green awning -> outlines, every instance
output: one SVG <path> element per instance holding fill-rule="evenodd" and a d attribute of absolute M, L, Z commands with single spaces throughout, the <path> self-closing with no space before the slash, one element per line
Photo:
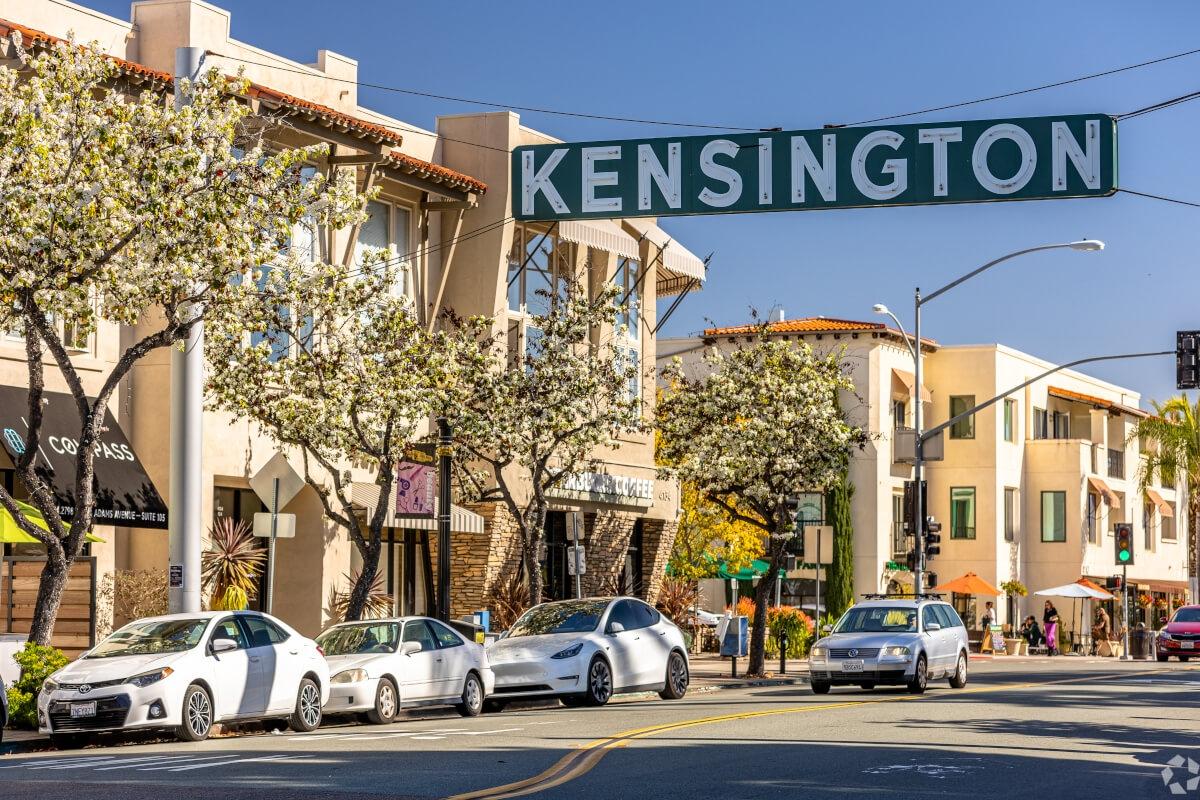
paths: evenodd
<path fill-rule="evenodd" d="M 718 576 L 723 579 L 750 580 L 754 578 L 760 578 L 768 572 L 770 566 L 768 562 L 756 559 L 752 561 L 750 565 L 736 572 L 729 572 L 725 561 L 720 562 L 718 569 Z"/>

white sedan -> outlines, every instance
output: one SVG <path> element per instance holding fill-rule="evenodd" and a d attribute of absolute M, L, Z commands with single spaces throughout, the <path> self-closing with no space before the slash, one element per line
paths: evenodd
<path fill-rule="evenodd" d="M 560 601 L 541 604 L 525 612 L 502 638 L 488 649 L 488 658 L 496 676 L 496 694 L 489 704 L 500 708 L 507 699 L 536 696 L 558 696 L 565 705 L 604 705 L 615 693 L 649 690 L 658 692 L 663 699 L 682 699 L 688 687 L 689 667 L 684 638 L 677 625 L 637 598 L 619 597 Z"/>
<path fill-rule="evenodd" d="M 88 733 L 134 729 L 171 729 L 184 742 L 207 739 L 213 723 L 285 717 L 293 731 L 311 731 L 319 726 L 329 690 L 328 665 L 316 644 L 273 617 L 261 613 L 220 611 L 145 618 L 126 625 L 46 680 L 38 699 L 39 728 L 59 747 L 77 746 Z"/>
<path fill-rule="evenodd" d="M 485 697 L 493 691 L 494 676 L 482 646 L 466 639 L 447 625 L 425 616 L 340 623 L 319 634 L 317 641 L 327 656 L 331 675 L 331 692 L 325 708 L 326 713 L 365 712 L 372 723 L 381 724 L 392 723 L 401 708 L 429 705 L 453 705 L 464 716 L 477 716 L 482 709 Z"/>

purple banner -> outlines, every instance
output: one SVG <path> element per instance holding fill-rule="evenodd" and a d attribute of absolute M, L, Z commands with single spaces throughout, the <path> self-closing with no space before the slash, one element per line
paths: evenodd
<path fill-rule="evenodd" d="M 432 447 L 417 445 L 406 451 L 405 460 L 397 464 L 396 479 L 396 515 L 433 517 L 435 513 L 434 502 L 436 483 L 436 457 Z"/>

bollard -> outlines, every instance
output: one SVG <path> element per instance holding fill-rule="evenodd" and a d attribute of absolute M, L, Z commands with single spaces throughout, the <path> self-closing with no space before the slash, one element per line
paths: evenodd
<path fill-rule="evenodd" d="M 780 674 L 786 674 L 786 669 L 787 647 L 788 642 L 786 630 L 781 630 L 780 637 Z"/>

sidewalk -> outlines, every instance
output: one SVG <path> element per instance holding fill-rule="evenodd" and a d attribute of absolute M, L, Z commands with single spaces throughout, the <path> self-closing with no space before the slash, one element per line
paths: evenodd
<path fill-rule="evenodd" d="M 738 658 L 738 677 L 733 677 L 731 673 L 731 660 L 708 653 L 690 656 L 690 691 L 703 692 L 757 686 L 775 686 L 808 684 L 808 659 L 787 661 L 787 674 L 778 674 L 779 664 L 778 659 L 768 659 L 766 663 L 767 678 L 745 678 L 744 672 L 748 666 L 749 658 Z"/>

